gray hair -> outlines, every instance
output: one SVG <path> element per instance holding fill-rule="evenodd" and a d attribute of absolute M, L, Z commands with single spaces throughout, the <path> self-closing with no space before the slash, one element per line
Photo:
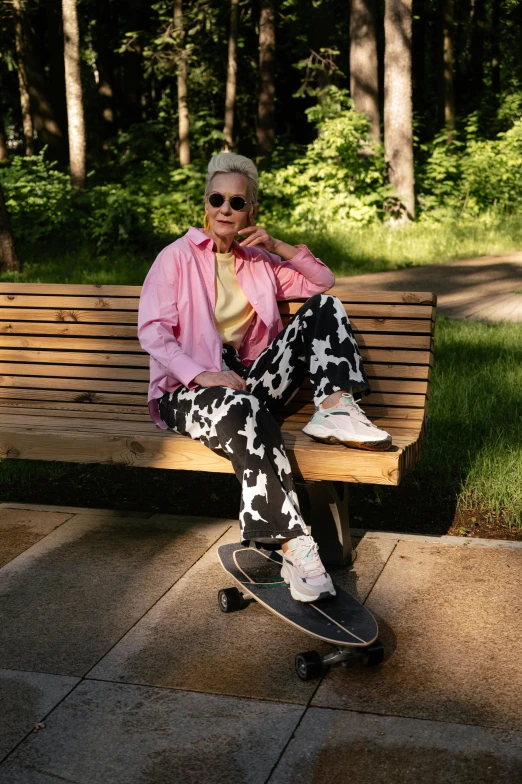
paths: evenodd
<path fill-rule="evenodd" d="M 252 205 L 257 204 L 258 188 L 258 172 L 256 167 L 252 160 L 244 156 L 229 152 L 227 153 L 220 153 L 212 157 L 208 165 L 208 172 L 205 189 L 205 199 L 207 199 L 211 193 L 211 185 L 213 177 L 217 174 L 225 174 L 234 173 L 242 175 L 248 179 L 249 199 Z"/>

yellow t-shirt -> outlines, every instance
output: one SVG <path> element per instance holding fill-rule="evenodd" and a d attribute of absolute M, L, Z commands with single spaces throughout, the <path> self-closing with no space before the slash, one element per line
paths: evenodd
<path fill-rule="evenodd" d="M 234 253 L 222 254 L 216 253 L 216 297 L 214 315 L 216 326 L 222 342 L 230 345 L 238 349 L 254 316 L 255 312 L 239 285 L 235 271 L 235 258 Z"/>

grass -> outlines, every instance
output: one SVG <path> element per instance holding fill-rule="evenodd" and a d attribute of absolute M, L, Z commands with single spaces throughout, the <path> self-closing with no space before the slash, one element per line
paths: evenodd
<path fill-rule="evenodd" d="M 425 220 L 408 226 L 391 229 L 381 224 L 364 227 L 332 228 L 318 231 L 287 229 L 268 227 L 273 234 L 292 243 L 305 243 L 339 276 L 375 272 L 473 257 L 506 253 L 522 248 L 522 215 L 485 214 L 479 218 L 448 221 L 442 223 Z M 75 243 L 62 239 L 30 245 L 19 244 L 19 254 L 24 264 L 22 273 L 0 273 L 0 281 L 118 284 L 140 285 L 157 253 L 176 237 L 163 236 L 147 247 L 135 248 L 114 247 L 110 249 L 100 250 L 86 243 Z"/>
<path fill-rule="evenodd" d="M 522 368 L 522 347 L 519 324 L 488 324 L 481 322 L 462 322 L 440 319 L 437 326 L 436 347 L 436 361 L 428 421 L 428 438 L 418 473 L 421 483 L 428 483 L 434 499 L 439 494 L 454 493 L 459 510 L 477 510 L 489 517 L 501 518 L 508 527 L 522 528 Z"/>
<path fill-rule="evenodd" d="M 352 518 L 355 526 L 442 533 L 471 521 L 480 520 L 485 524 L 477 535 L 492 535 L 488 527 L 494 523 L 493 536 L 509 535 L 522 530 L 522 350 L 519 324 L 490 324 L 440 319 L 437 326 L 435 358 L 427 436 L 420 465 L 398 488 L 362 485 L 353 487 Z M 0 463 L 0 501 L 18 501 L 132 509 L 236 517 L 239 505 L 239 485 L 233 476 L 109 466 L 5 460 Z"/>

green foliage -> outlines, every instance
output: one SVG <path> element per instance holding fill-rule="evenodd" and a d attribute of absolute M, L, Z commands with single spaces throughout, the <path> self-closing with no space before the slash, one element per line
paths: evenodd
<path fill-rule="evenodd" d="M 72 190 L 69 177 L 54 164 L 44 160 L 44 149 L 39 155 L 30 157 L 14 157 L 8 166 L 3 166 L 0 170 L 0 176 L 5 193 L 7 206 L 11 219 L 15 236 L 27 242 L 35 243 L 54 234 L 58 234 L 74 220 L 74 209 L 72 199 Z"/>
<path fill-rule="evenodd" d="M 519 210 L 522 206 L 522 179 L 519 174 L 522 169 L 522 119 L 518 119 L 509 130 L 499 133 L 493 140 L 479 138 L 477 113 L 468 117 L 463 134 L 456 134 L 448 140 L 448 130 L 439 133 L 430 145 L 425 145 L 423 149 L 428 155 L 424 165 L 420 165 L 417 180 L 420 191 L 418 199 L 423 211 L 434 217 L 446 217 L 452 214 L 466 214 L 474 216 L 493 208 L 507 213 Z"/>
<path fill-rule="evenodd" d="M 309 119 L 317 125 L 318 135 L 305 151 L 285 166 L 261 173 L 261 189 L 263 201 L 263 212 L 270 222 L 284 225 L 299 225 L 308 230 L 334 224 L 366 224 L 378 218 L 382 213 L 383 200 L 390 193 L 384 182 L 384 169 L 382 151 L 369 140 L 368 133 L 370 126 L 369 120 L 363 115 L 356 113 L 345 92 L 331 87 L 324 102 L 306 111 Z"/>

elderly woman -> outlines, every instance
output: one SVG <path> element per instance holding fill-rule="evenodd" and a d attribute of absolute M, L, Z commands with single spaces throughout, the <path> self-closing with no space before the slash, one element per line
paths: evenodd
<path fill-rule="evenodd" d="M 205 199 L 204 229 L 193 228 L 159 254 L 145 280 L 140 301 L 138 334 L 142 346 L 150 355 L 149 411 L 158 426 L 198 440 L 229 458 L 243 489 L 240 512 L 241 540 L 280 544 L 283 554 L 282 576 L 289 584 L 293 599 L 308 602 L 336 594 L 333 584 L 320 559 L 317 546 L 303 522 L 280 428 L 271 414 L 284 406 L 309 374 L 317 410 L 303 431 L 314 439 L 364 449 L 389 449 L 391 437 L 371 424 L 354 400 L 369 386 L 345 309 L 335 297 L 322 294 L 335 283 L 333 273 L 303 245 L 292 246 L 269 235 L 265 229 L 256 225 L 258 179 L 256 167 L 250 159 L 229 152 L 214 156 L 209 163 Z M 276 301 L 296 298 L 309 298 L 283 330 Z"/>

